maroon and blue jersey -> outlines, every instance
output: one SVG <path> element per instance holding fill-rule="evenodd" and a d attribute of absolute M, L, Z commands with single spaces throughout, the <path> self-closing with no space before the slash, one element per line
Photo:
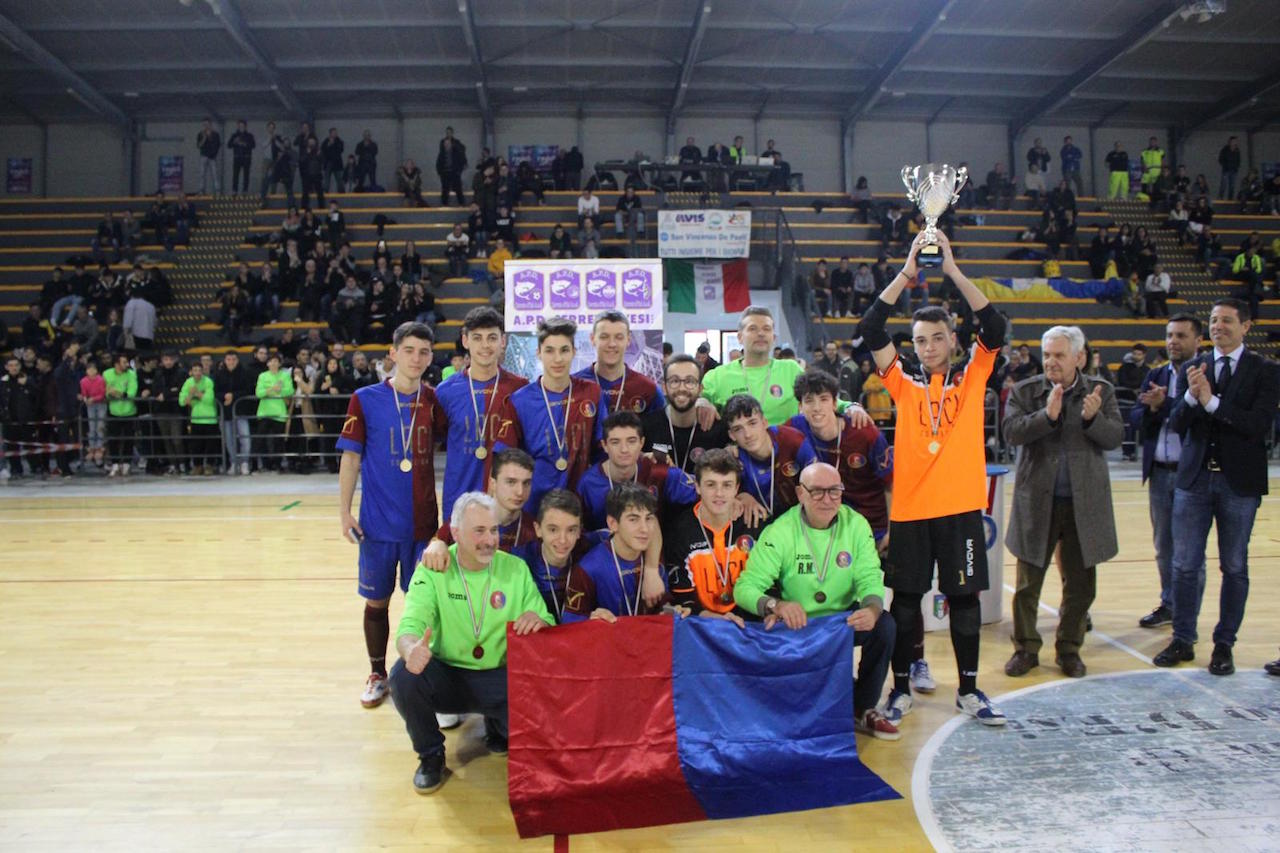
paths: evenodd
<path fill-rule="evenodd" d="M 634 615 L 650 611 L 639 598 L 639 589 L 642 579 L 642 557 L 632 560 L 614 559 L 614 554 L 609 541 L 605 541 L 590 550 L 571 570 L 567 585 L 567 596 L 561 622 L 568 623 L 586 620 L 595 609 L 603 608 L 618 616 Z"/>
<path fill-rule="evenodd" d="M 634 482 L 647 490 L 658 499 L 658 518 L 664 518 L 664 512 L 673 508 L 684 508 L 692 505 L 699 499 L 692 477 L 680 468 L 658 463 L 642 456 L 638 461 L 636 476 Z M 577 491 L 583 503 L 584 514 L 583 523 L 586 530 L 594 530 L 606 527 L 605 499 L 614 486 L 606 473 L 603 462 L 591 467 L 579 481 Z"/>
<path fill-rule="evenodd" d="M 602 416 L 600 412 L 601 388 L 594 381 L 574 378 L 568 390 L 561 392 L 547 391 L 545 401 L 540 380 L 526 385 L 500 402 L 494 436 L 494 451 L 509 447 L 521 447 L 535 459 L 531 493 L 524 507 L 534 514 L 544 494 L 555 488 L 574 488 L 595 457 L 602 455 Z M 554 464 L 561 458 L 566 459 L 567 465 L 563 471 Z M 557 435 L 563 443 L 563 449 L 557 443 Z"/>
<path fill-rule="evenodd" d="M 447 419 L 445 480 L 442 484 L 442 519 L 449 520 L 456 498 L 467 491 L 486 491 L 486 460 L 475 457 L 476 449 L 482 446 L 486 448 L 486 459 L 493 449 L 498 407 L 492 403 L 495 397 L 500 401 L 528 383 L 524 377 L 503 370 L 496 377 L 485 382 L 468 381 L 468 369 L 449 377 L 434 390 Z M 480 427 L 477 421 L 477 412 L 484 427 Z"/>
<path fill-rule="evenodd" d="M 529 512 L 522 510 L 520 516 L 512 523 L 499 526 L 499 535 L 498 550 L 513 554 L 517 547 L 536 540 L 536 533 L 534 527 L 535 519 Z M 446 520 L 440 527 L 435 537 L 448 546 L 455 544 L 450 523 Z"/>
<path fill-rule="evenodd" d="M 774 450 L 771 469 L 769 457 L 759 461 L 742 449 L 738 448 L 738 458 L 744 468 L 740 491 L 751 495 L 768 511 L 772 507 L 768 520 L 772 521 L 798 502 L 797 488 L 800 472 L 817 458 L 815 450 L 803 433 L 791 427 L 785 425 L 768 427 Z"/>
<path fill-rule="evenodd" d="M 879 540 L 887 531 L 889 522 L 886 490 L 892 487 L 893 473 L 893 460 L 892 449 L 882 432 L 874 425 L 856 428 L 841 418 L 842 430 L 835 441 L 825 442 L 814 435 L 808 421 L 800 414 L 788 420 L 788 425 L 802 433 L 815 449 L 818 459 L 834 466 L 839 472 L 844 489 L 843 502 L 865 517 Z"/>
<path fill-rule="evenodd" d="M 366 539 L 385 542 L 429 541 L 436 532 L 439 522 L 434 466 L 435 444 L 447 425 L 433 389 L 423 384 L 416 394 L 399 394 L 388 381 L 358 389 L 351 397 L 341 433 L 336 444 L 337 450 L 361 454 L 361 493 L 359 522 Z M 407 457 L 413 466 L 409 472 L 402 471 L 400 465 Z"/>
<path fill-rule="evenodd" d="M 662 410 L 666 405 L 665 396 L 655 382 L 643 374 L 628 368 L 618 380 L 607 380 L 597 375 L 594 364 L 572 375 L 576 378 L 589 380 L 598 383 L 602 391 L 602 404 L 605 410 L 602 416 L 606 417 L 615 411 L 626 410 L 642 416 L 648 413 Z"/>
<path fill-rule="evenodd" d="M 567 583 L 573 567 L 597 544 L 609 541 L 607 532 L 594 532 L 580 536 L 569 558 L 569 565 L 563 569 L 550 566 L 543 558 L 541 540 L 536 538 L 515 547 L 510 553 L 520 558 L 528 565 L 535 583 L 550 613 L 560 622 L 567 599 Z"/>

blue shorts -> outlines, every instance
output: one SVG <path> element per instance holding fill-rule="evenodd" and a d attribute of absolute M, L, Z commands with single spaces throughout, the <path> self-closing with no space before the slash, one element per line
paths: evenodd
<path fill-rule="evenodd" d="M 358 591 L 361 596 L 370 600 L 383 600 L 391 597 L 395 589 L 398 565 L 401 591 L 407 591 L 414 569 L 426 546 L 426 542 L 413 540 L 394 542 L 366 540 L 359 543 Z"/>

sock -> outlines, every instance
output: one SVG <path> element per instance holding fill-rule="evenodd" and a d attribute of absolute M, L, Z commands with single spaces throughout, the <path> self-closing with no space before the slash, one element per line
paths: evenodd
<path fill-rule="evenodd" d="M 363 626 L 367 650 L 370 661 L 372 672 L 383 676 L 387 676 L 386 663 L 386 651 L 390 633 L 389 616 L 388 607 L 379 608 L 367 604 L 364 611 Z"/>
<path fill-rule="evenodd" d="M 909 678 L 910 666 L 913 661 L 915 639 L 922 629 L 921 601 L 923 595 L 902 592 L 895 589 L 890 611 L 896 626 L 896 637 L 892 659 L 894 690 L 910 695 L 910 682 Z"/>
<path fill-rule="evenodd" d="M 918 628 L 913 646 L 913 659 L 917 661 L 925 659 L 924 648 L 924 640 L 923 617 L 918 621 Z"/>
<path fill-rule="evenodd" d="M 959 678 L 959 693 L 963 695 L 970 694 L 976 691 L 976 680 L 978 667 L 981 619 L 980 601 L 976 595 L 948 597 L 951 636 L 956 659 Z"/>

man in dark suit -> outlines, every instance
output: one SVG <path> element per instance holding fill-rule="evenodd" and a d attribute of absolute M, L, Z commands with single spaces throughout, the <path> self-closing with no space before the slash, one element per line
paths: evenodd
<path fill-rule="evenodd" d="M 460 206 L 465 204 L 460 176 L 467 163 L 465 145 L 454 137 L 453 127 L 446 127 L 444 136 L 440 141 L 436 164 L 436 169 L 441 185 L 441 206 L 447 206 L 449 193 L 453 192 Z"/>
<path fill-rule="evenodd" d="M 1214 646 L 1209 666 L 1211 674 L 1228 675 L 1234 672 L 1232 650 L 1244 613 L 1248 590 L 1247 550 L 1256 512 L 1269 487 L 1265 439 L 1280 404 L 1280 368 L 1242 345 L 1252 322 L 1247 302 L 1227 297 L 1214 303 L 1210 318 L 1210 335 L 1215 349 L 1190 361 L 1181 373 L 1186 390 L 1175 404 L 1170 421 L 1182 439 L 1177 472 L 1173 512 L 1179 523 L 1174 533 L 1173 607 L 1173 641 L 1152 660 L 1156 666 L 1169 667 L 1193 659 L 1197 620 L 1203 591 L 1203 562 L 1209 527 L 1216 522 L 1222 582 L 1219 619 L 1213 633 Z"/>
<path fill-rule="evenodd" d="M 1166 347 L 1171 361 L 1148 372 L 1140 387 L 1133 418 L 1142 440 L 1142 476 L 1149 489 L 1149 510 L 1160 582 L 1160 601 L 1158 606 L 1139 620 L 1140 627 L 1154 628 L 1170 624 L 1173 618 L 1172 578 L 1173 556 L 1173 508 L 1176 474 L 1181 448 L 1181 438 L 1173 428 L 1170 418 L 1175 402 L 1186 389 L 1180 371 L 1195 354 L 1203 333 L 1201 319 L 1189 314 L 1176 314 L 1166 323 Z"/>

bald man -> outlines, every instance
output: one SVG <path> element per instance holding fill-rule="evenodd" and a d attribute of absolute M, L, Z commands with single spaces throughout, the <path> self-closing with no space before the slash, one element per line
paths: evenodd
<path fill-rule="evenodd" d="M 768 630 L 779 624 L 790 629 L 804 628 L 808 618 L 851 611 L 845 621 L 854 631 L 854 643 L 863 647 L 854 690 L 854 711 L 857 730 L 876 738 L 895 741 L 901 734 L 876 708 L 886 678 L 895 638 L 894 619 L 883 609 L 884 584 L 872 529 L 864 517 L 842 502 L 843 487 L 838 471 L 828 463 L 812 462 L 802 471 L 797 492 L 799 501 L 763 530 L 733 591 L 737 606 L 761 615 Z M 782 597 L 776 598 L 766 592 L 778 583 Z"/>

